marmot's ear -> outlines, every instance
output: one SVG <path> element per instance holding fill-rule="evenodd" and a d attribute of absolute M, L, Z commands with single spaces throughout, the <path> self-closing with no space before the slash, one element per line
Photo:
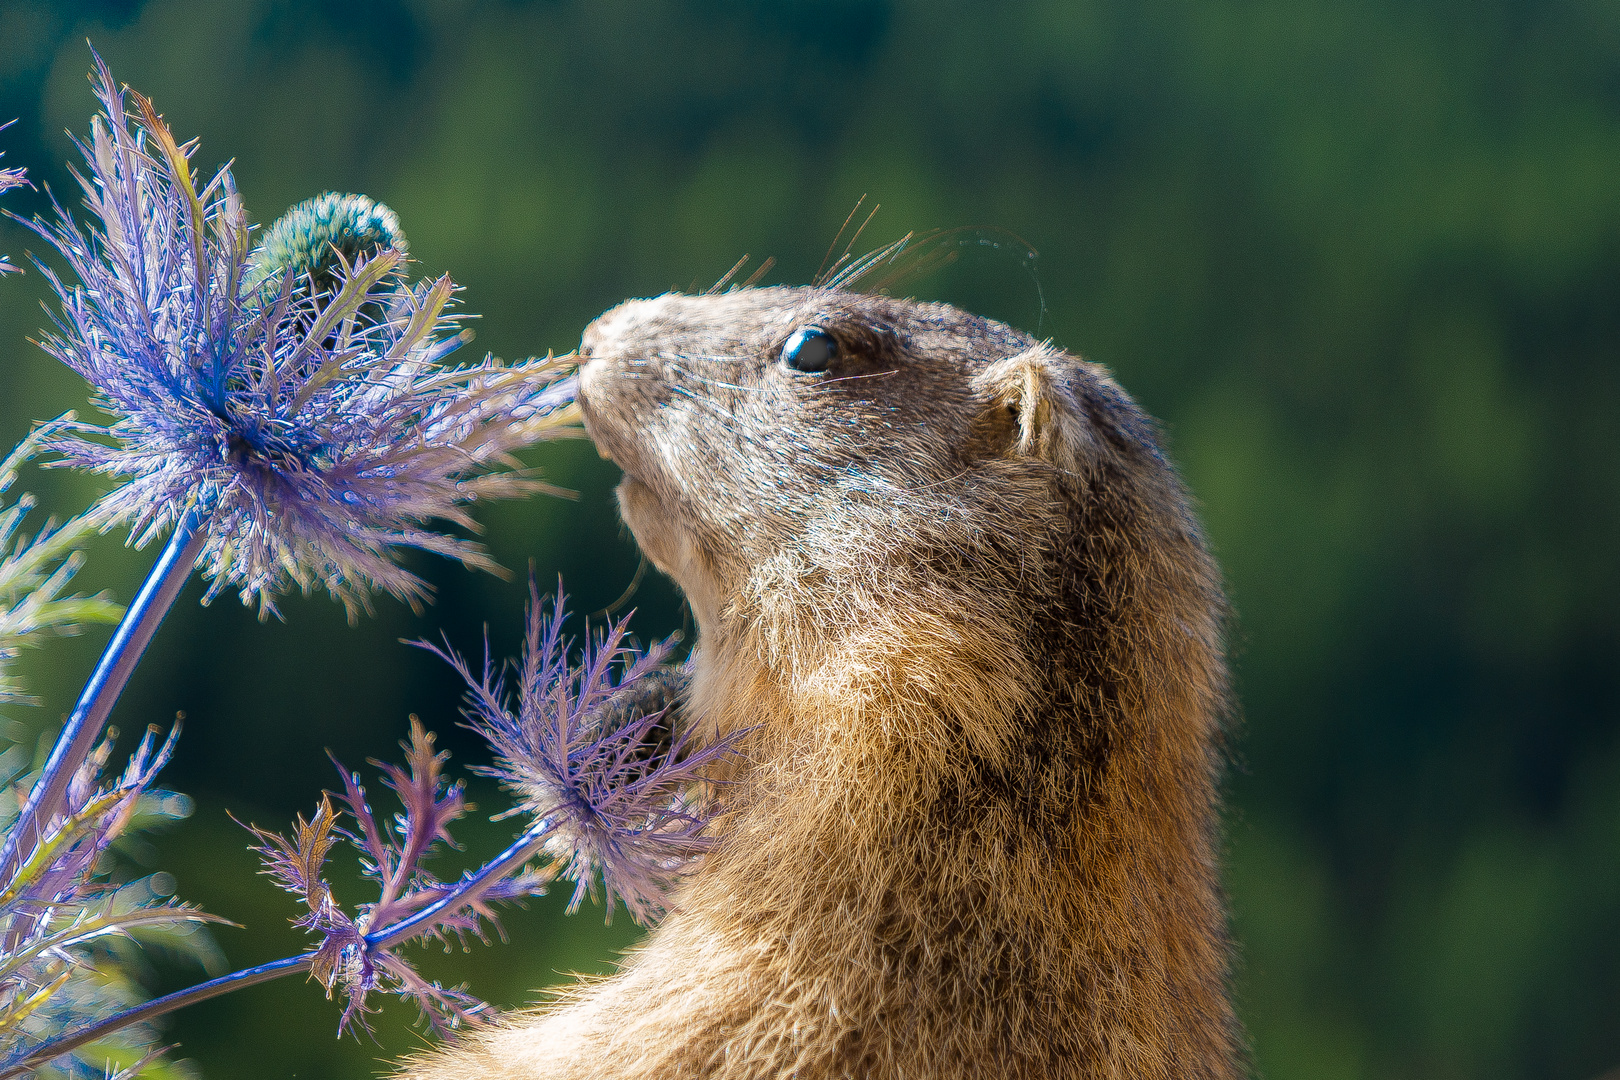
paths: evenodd
<path fill-rule="evenodd" d="M 1007 452 L 1038 457 L 1065 471 L 1079 472 L 1091 441 L 1089 428 L 1077 391 L 1081 362 L 1046 343 L 992 363 L 974 378 L 973 385 L 986 401 L 986 428 L 1005 432 Z"/>

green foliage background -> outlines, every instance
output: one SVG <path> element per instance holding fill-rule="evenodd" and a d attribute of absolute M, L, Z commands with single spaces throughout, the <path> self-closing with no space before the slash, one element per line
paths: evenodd
<path fill-rule="evenodd" d="M 1010 252 L 986 247 L 915 288 L 1038 332 L 1106 364 L 1159 417 L 1205 513 L 1240 616 L 1235 648 L 1244 713 L 1228 828 L 1228 877 L 1242 953 L 1236 991 L 1265 1078 L 1589 1077 L 1620 1065 L 1620 234 L 1620 7 L 1605 0 L 1215 0 L 1205 3 L 669 0 L 517 3 L 412 0 L 0 3 L 0 119 L 20 117 L 0 148 L 70 202 L 65 129 L 86 129 L 90 36 L 121 79 L 151 95 L 206 168 L 228 159 L 259 221 L 322 189 L 364 191 L 398 210 L 424 272 L 452 271 L 481 320 L 478 345 L 508 357 L 572 347 L 587 320 L 622 298 L 710 284 L 744 253 L 779 257 L 775 280 L 805 282 L 860 195 L 884 204 L 862 247 L 930 227 L 1000 226 L 1037 247 L 1040 290 Z M 321 747 L 351 763 L 391 753 L 414 710 L 468 763 L 481 751 L 456 725 L 457 689 L 440 666 L 396 640 L 444 631 L 469 648 L 487 621 L 497 651 L 516 647 L 523 567 L 564 577 L 581 613 L 604 607 L 626 587 L 638 561 L 609 504 L 614 471 L 581 443 L 541 448 L 531 460 L 581 498 L 486 508 L 488 542 L 518 577 L 508 583 L 422 560 L 442 599 L 421 617 L 390 603 L 353 630 L 326 599 L 288 603 L 286 623 L 261 626 L 233 601 L 179 606 L 115 716 L 128 732 L 185 710 L 189 726 L 167 781 L 197 798 L 198 814 L 151 852 L 188 897 L 247 925 L 218 935 L 233 965 L 294 950 L 292 901 L 259 879 L 226 812 L 278 828 L 332 782 Z M 311 986 L 278 983 L 192 1010 L 170 1028 L 207 1077 L 356 1077 L 421 1044 L 398 1005 L 382 1014 L 377 1044 L 332 1041 L 338 1011 Z M 505 920 L 513 943 L 436 960 L 434 968 L 509 1006 L 572 970 L 603 970 L 634 930 L 587 913 L 565 921 L 552 897 Z M 0 284 L 0 445 L 84 399 L 81 387 L 24 340 L 42 324 L 40 275 Z M 103 635 L 51 647 L 27 672 L 50 704 L 13 717 L 39 730 L 67 709 Z M 151 557 L 107 540 L 86 576 L 127 598 Z M 674 591 L 651 579 L 635 597 L 644 636 L 682 625 Z M 95 494 L 87 480 L 30 476 L 64 513 Z M 468 861 L 494 851 L 510 831 L 478 820 L 465 829 Z M 4 221 L 0 251 L 40 246 Z M 154 986 L 189 976 L 157 960 Z M 32 213 L 44 200 L 20 192 L 8 205 Z"/>

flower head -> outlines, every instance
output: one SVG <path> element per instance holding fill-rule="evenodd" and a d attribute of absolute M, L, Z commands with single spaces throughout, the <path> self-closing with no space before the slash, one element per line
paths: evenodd
<path fill-rule="evenodd" d="M 531 815 L 531 823 L 503 853 L 453 882 L 439 880 L 420 865 L 442 844 L 452 844 L 448 826 L 467 810 L 460 784 L 447 784 L 441 773 L 447 754 L 434 752 L 433 739 L 413 716 L 404 768 L 376 763 L 402 807 L 389 828 L 375 817 L 357 775 L 339 766 L 344 791 L 323 801 L 308 822 L 299 817 L 291 839 L 254 828 L 266 876 L 304 901 L 307 910 L 294 923 L 321 938 L 306 959 L 313 977 L 347 997 L 339 1032 L 365 1020 L 371 991 L 391 992 L 416 1002 L 426 1020 L 442 1033 L 492 1018 L 494 1011 L 464 990 L 426 981 L 398 951 L 413 939 L 476 936 L 493 916 L 489 904 L 542 894 L 559 875 L 575 881 L 571 913 L 602 879 L 610 915 L 616 897 L 643 924 L 663 914 L 667 891 L 709 845 L 703 834 L 716 803 L 704 796 L 707 767 L 733 750 L 734 736 L 701 748 L 670 730 L 667 705 L 678 674 L 665 665 L 669 642 L 642 653 L 627 644 L 622 622 L 587 643 L 576 665 L 570 661 L 560 594 L 548 613 L 531 587 L 528 635 L 518 670 L 517 701 L 510 701 L 500 671 L 487 659 L 478 674 L 453 650 L 420 643 L 452 664 L 469 683 L 472 725 L 492 740 L 498 763 L 474 770 L 496 776 L 520 796 L 519 806 L 500 816 Z M 339 905 L 324 878 L 324 864 L 339 838 L 346 837 L 361 851 L 363 871 L 379 885 L 379 898 L 353 915 Z M 338 826 L 342 810 L 355 822 L 351 831 Z"/>
<path fill-rule="evenodd" d="M 584 641 L 578 664 L 569 663 L 570 642 L 563 637 L 564 599 L 559 591 L 548 612 L 532 583 L 527 635 L 517 674 L 517 700 L 511 701 L 501 672 L 487 660 L 478 674 L 453 650 L 433 648 L 468 681 L 471 726 L 489 740 L 496 755 L 495 765 L 477 770 L 497 778 L 520 799 L 512 813 L 533 815 L 535 829 L 546 834 L 545 851 L 575 887 L 569 910 L 575 911 L 600 878 L 610 918 L 616 897 L 636 921 L 647 924 L 663 914 L 668 891 L 710 844 L 705 834 L 713 808 L 705 796 L 708 766 L 732 752 L 739 734 L 699 747 L 689 731 L 675 732 L 669 716 L 669 640 L 642 652 L 626 642 L 627 619 Z"/>
<path fill-rule="evenodd" d="M 135 115 L 98 57 L 94 81 L 103 110 L 82 147 L 90 175 L 78 178 L 96 226 L 84 229 L 58 206 L 54 222 L 33 225 L 62 254 L 79 282 L 68 286 L 42 265 L 62 304 L 44 348 L 85 378 L 114 422 L 104 428 L 84 426 L 53 444 L 65 462 L 123 480 L 98 507 L 108 521 L 127 521 L 135 544 L 144 544 L 196 505 L 204 511 L 208 536 L 201 560 L 214 596 L 229 584 L 270 614 L 277 594 L 291 586 L 326 589 L 355 615 L 376 588 L 416 603 L 428 587 L 392 559 L 402 546 L 434 551 L 484 569 L 494 566 L 477 544 L 429 528 L 435 519 L 473 528 L 464 505 L 478 498 L 511 496 L 543 486 L 504 468 L 517 448 L 573 431 L 567 363 L 549 357 L 508 366 L 493 360 L 452 368 L 443 358 L 471 337 L 449 310 L 456 288 L 447 276 L 414 285 L 403 284 L 404 246 L 393 213 L 361 196 L 325 195 L 295 209 L 254 247 L 247 215 L 227 168 L 199 187 L 188 161 L 196 144 L 178 145 L 148 100 L 133 92 Z"/>
<path fill-rule="evenodd" d="M 295 206 L 275 222 L 262 236 L 243 286 L 247 291 L 270 290 L 263 300 L 272 302 L 283 272 L 290 272 L 295 289 L 307 287 L 314 293 L 330 292 L 341 286 L 334 254 L 350 265 L 389 251 L 407 252 L 408 244 L 396 213 L 366 196 L 328 192 Z"/>

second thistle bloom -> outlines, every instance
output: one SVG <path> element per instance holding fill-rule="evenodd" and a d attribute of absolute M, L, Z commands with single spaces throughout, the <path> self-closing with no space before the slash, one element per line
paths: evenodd
<path fill-rule="evenodd" d="M 44 348 L 87 380 L 114 422 L 56 441 L 64 462 L 121 479 L 99 507 L 109 520 L 128 521 L 138 545 L 179 521 L 190 505 L 202 510 L 208 538 L 200 560 L 216 594 L 229 585 L 269 614 L 279 591 L 326 589 L 355 615 L 375 588 L 413 602 L 426 595 L 426 585 L 392 559 L 397 548 L 414 546 L 486 568 L 492 565 L 477 544 L 429 528 L 434 518 L 471 528 L 466 503 L 532 491 L 537 483 L 507 470 L 513 450 L 572 429 L 571 388 L 560 360 L 447 366 L 443 359 L 467 339 L 450 310 L 455 289 L 448 276 L 411 286 L 403 283 L 404 250 L 392 213 L 360 196 L 323 196 L 289 214 L 310 227 L 272 228 L 259 250 L 228 169 L 201 185 L 190 169 L 191 144 L 179 145 L 146 99 L 133 92 L 134 113 L 100 61 L 95 86 L 103 108 L 82 148 L 90 174 L 79 179 L 97 227 L 83 228 L 58 207 L 55 223 L 34 226 L 64 257 L 79 283 L 67 285 L 42 267 L 61 299 L 62 313 Z"/>
<path fill-rule="evenodd" d="M 469 724 L 491 743 L 496 763 L 476 770 L 499 779 L 520 801 L 508 815 L 529 814 L 555 868 L 576 884 L 569 908 L 573 912 L 601 881 L 609 918 L 616 898 L 643 925 L 662 916 L 671 889 L 710 845 L 707 829 L 716 809 L 708 776 L 713 764 L 735 753 L 740 732 L 700 746 L 689 730 L 677 731 L 670 713 L 670 640 L 641 652 L 627 641 L 627 619 L 584 639 L 578 663 L 569 662 L 571 642 L 563 635 L 564 599 L 559 589 L 548 610 L 532 584 L 524 653 L 515 665 L 516 695 L 511 695 L 503 672 L 486 658 L 479 672 L 452 649 L 426 646 L 450 663 L 467 682 Z"/>
<path fill-rule="evenodd" d="M 320 944 L 303 958 L 313 976 L 346 998 L 340 1031 L 365 1022 L 369 995 L 377 990 L 415 1001 L 430 1025 L 443 1033 L 493 1017 L 488 1007 L 461 988 L 447 988 L 423 978 L 399 951 L 409 941 L 482 934 L 491 903 L 541 894 L 557 876 L 575 881 L 570 913 L 602 883 L 609 915 L 618 901 L 643 925 L 663 915 L 670 891 L 711 845 L 706 831 L 718 807 L 707 775 L 718 760 L 734 753 L 738 734 L 700 747 L 667 714 L 681 676 L 668 665 L 669 641 L 643 652 L 626 641 L 626 623 L 615 623 L 585 642 L 576 660 L 562 631 L 565 615 L 560 593 L 547 609 L 531 585 L 527 637 L 509 689 L 505 669 L 487 657 L 478 671 L 453 649 L 418 642 L 451 664 L 468 682 L 470 725 L 491 741 L 496 764 L 473 770 L 498 778 L 520 801 L 502 817 L 527 816 L 530 824 L 505 852 L 454 882 L 441 881 L 422 867 L 466 809 L 460 784 L 446 784 L 441 771 L 447 754 L 435 752 L 432 737 L 413 716 L 405 768 L 381 764 L 385 782 L 403 808 L 390 825 L 373 813 L 358 774 L 339 766 L 344 792 L 324 797 L 311 819 L 299 818 L 291 839 L 254 828 L 267 873 L 279 886 L 303 899 L 307 910 L 295 924 L 319 937 Z M 362 852 L 364 872 L 381 887 L 378 899 L 353 916 L 338 904 L 323 875 L 327 855 L 344 835 Z M 354 819 L 352 830 L 339 828 L 340 809 Z"/>

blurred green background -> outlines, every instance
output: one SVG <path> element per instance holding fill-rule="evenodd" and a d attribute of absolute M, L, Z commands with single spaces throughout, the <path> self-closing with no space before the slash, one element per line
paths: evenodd
<path fill-rule="evenodd" d="M 1228 876 L 1241 955 L 1235 986 L 1261 1075 L 1270 1078 L 1594 1077 L 1620 1065 L 1620 25 L 1614 0 L 1219 0 L 1203 3 L 717 2 L 333 0 L 52 4 L 0 1 L 0 115 L 6 159 L 73 201 L 65 131 L 87 128 L 89 36 L 120 78 L 150 95 L 207 169 L 228 159 L 258 221 L 324 189 L 363 191 L 397 208 L 423 271 L 454 274 L 486 348 L 508 358 L 572 347 L 587 320 L 622 298 L 710 284 L 744 253 L 780 259 L 771 280 L 806 282 L 861 195 L 883 204 L 862 248 L 914 230 L 971 225 L 1012 230 L 1040 251 L 1035 282 L 1012 247 L 979 247 L 914 290 L 1005 319 L 1106 364 L 1158 416 L 1203 508 L 1240 617 L 1234 649 L 1244 713 L 1228 816 Z M 607 606 L 630 582 L 638 559 L 609 502 L 616 471 L 576 442 L 539 448 L 530 461 L 581 497 L 485 508 L 488 542 L 516 577 L 506 582 L 421 558 L 441 600 L 419 617 L 389 601 L 355 629 L 326 598 L 288 601 L 285 622 L 260 625 L 233 600 L 179 605 L 115 716 L 128 732 L 185 710 L 189 725 L 166 782 L 195 796 L 198 813 L 150 852 L 188 898 L 248 925 L 217 936 L 233 966 L 294 951 L 293 901 L 257 878 L 232 814 L 279 829 L 333 782 L 322 746 L 351 764 L 388 755 L 417 711 L 466 764 L 482 751 L 456 724 L 458 689 L 442 665 L 397 641 L 440 631 L 470 648 L 487 622 L 497 652 L 516 648 L 524 566 L 565 578 L 580 613 Z M 386 1005 L 374 1043 L 332 1040 L 338 1009 L 309 984 L 271 984 L 188 1012 L 168 1029 L 207 1077 L 357 1077 L 422 1044 L 400 1004 Z M 547 899 L 505 919 L 512 943 L 431 960 L 433 970 L 507 1006 L 576 970 L 604 970 L 635 929 Z M 40 275 L 0 283 L 0 446 L 84 399 L 82 387 L 24 340 L 42 324 Z M 48 705 L 13 717 L 41 729 L 66 711 L 105 633 L 52 646 L 25 669 Z M 127 599 L 150 558 L 106 540 L 83 577 Z M 681 626 L 679 598 L 651 576 L 634 599 L 644 637 Z M 97 489 L 76 477 L 29 475 L 59 513 L 82 507 Z M 511 834 L 479 816 L 463 830 L 466 861 L 490 854 Z M 4 221 L 0 249 L 18 255 L 39 243 Z M 158 959 L 154 986 L 189 977 Z M 7 204 L 25 214 L 45 205 L 25 191 Z M 505 807 L 500 793 L 473 785 L 486 810 Z"/>

